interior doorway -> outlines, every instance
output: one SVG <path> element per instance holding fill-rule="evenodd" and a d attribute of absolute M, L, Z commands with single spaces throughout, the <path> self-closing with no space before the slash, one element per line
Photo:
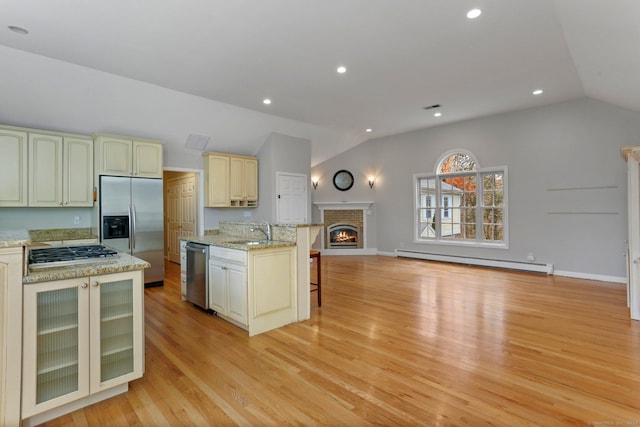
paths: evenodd
<path fill-rule="evenodd" d="M 295 224 L 308 222 L 308 201 L 307 175 L 281 172 L 276 172 L 276 192 L 277 196 L 276 215 L 276 222 L 283 223 Z"/>
<path fill-rule="evenodd" d="M 193 172 L 165 171 L 163 172 L 164 183 L 165 258 L 169 261 L 180 264 L 180 239 L 196 235 L 198 230 L 197 218 L 198 206 L 198 187 L 199 177 L 197 173 Z"/>

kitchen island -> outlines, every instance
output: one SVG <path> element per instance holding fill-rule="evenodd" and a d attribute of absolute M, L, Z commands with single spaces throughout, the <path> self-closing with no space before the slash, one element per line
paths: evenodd
<path fill-rule="evenodd" d="M 144 370 L 144 269 L 150 266 L 147 262 L 126 254 L 119 254 L 111 259 L 81 264 L 31 269 L 27 267 L 28 247 L 35 243 L 27 230 L 0 231 L 0 374 L 0 425 L 35 425 L 82 407 L 127 391 L 129 381 L 142 377 Z"/>
<path fill-rule="evenodd" d="M 182 239 L 181 250 L 181 284 L 183 300 L 187 300 L 186 255 L 185 246 L 188 241 L 209 246 L 207 304 L 206 308 L 212 310 L 221 317 L 247 330 L 250 336 L 291 323 L 308 319 L 310 311 L 309 284 L 309 249 L 323 225 L 297 224 L 279 224 L 221 221 L 219 230 L 210 231 L 202 235 Z"/>

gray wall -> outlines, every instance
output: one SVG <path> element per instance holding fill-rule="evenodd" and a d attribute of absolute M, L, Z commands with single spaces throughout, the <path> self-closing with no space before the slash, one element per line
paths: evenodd
<path fill-rule="evenodd" d="M 259 163 L 260 200 L 257 214 L 259 218 L 275 221 L 277 214 L 277 181 L 276 173 L 305 174 L 309 179 L 311 156 L 311 141 L 278 133 L 271 133 L 258 153 Z M 310 219 L 311 195 L 308 197 L 307 215 Z"/>
<path fill-rule="evenodd" d="M 637 145 L 640 141 L 640 114 L 591 99 L 584 99 L 411 132 L 366 142 L 313 168 L 312 174 L 322 177 L 313 201 L 358 201 L 374 198 L 375 204 L 377 251 L 390 253 L 400 247 L 431 253 L 450 254 L 506 260 L 526 261 L 527 254 L 534 253 L 537 262 L 554 264 L 556 271 L 593 277 L 622 278 L 626 276 L 625 257 L 627 224 L 626 181 L 626 165 L 620 153 L 622 146 Z M 509 249 L 470 248 L 450 245 L 413 243 L 413 173 L 434 172 L 436 161 L 447 151 L 456 148 L 469 150 L 477 156 L 481 167 L 508 166 L 509 228 Z M 356 177 L 355 189 L 341 194 L 331 187 L 331 177 L 335 171 L 343 168 L 351 170 Z M 365 178 L 369 171 L 378 173 L 374 191 L 369 191 Z M 553 191 L 548 189 L 606 187 L 612 188 Z"/>

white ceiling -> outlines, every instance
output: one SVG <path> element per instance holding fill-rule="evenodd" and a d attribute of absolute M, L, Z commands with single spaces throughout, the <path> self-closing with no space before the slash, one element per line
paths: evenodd
<path fill-rule="evenodd" d="M 640 111 L 640 0 L 183 0 L 2 0 L 0 7 L 0 41 L 2 45 L 231 104 L 333 129 L 363 140 L 404 131 L 587 96 Z M 422 107 L 440 103 L 443 117 L 436 118 Z M 477 6 L 484 12 L 475 20 L 466 19 L 466 12 Z M 28 29 L 29 35 L 20 35 L 6 29 L 10 24 Z M 345 64 L 348 73 L 337 75 L 336 66 Z M 545 93 L 534 97 L 531 92 L 540 87 Z M 261 103 L 266 96 L 274 102 L 267 107 Z"/>

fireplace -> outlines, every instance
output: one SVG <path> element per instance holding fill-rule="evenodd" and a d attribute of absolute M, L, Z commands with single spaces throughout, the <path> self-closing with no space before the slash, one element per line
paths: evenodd
<path fill-rule="evenodd" d="M 365 255 L 376 254 L 377 250 L 373 247 L 368 247 L 367 236 L 367 216 L 372 215 L 371 208 L 374 202 L 314 202 L 314 204 L 320 211 L 320 218 L 325 227 L 325 231 L 322 235 L 322 239 L 321 246 L 323 255 Z"/>
<path fill-rule="evenodd" d="M 328 248 L 361 248 L 362 246 L 360 236 L 360 227 L 356 225 L 347 223 L 335 223 L 327 227 L 327 244 Z"/>

